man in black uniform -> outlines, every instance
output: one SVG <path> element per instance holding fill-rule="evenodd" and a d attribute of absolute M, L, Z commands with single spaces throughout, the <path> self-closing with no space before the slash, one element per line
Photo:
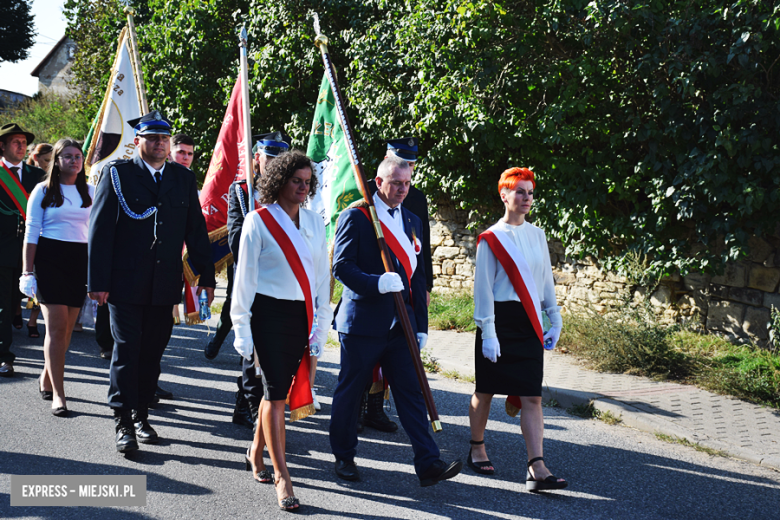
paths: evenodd
<path fill-rule="evenodd" d="M 260 378 L 255 377 L 255 368 L 253 363 L 245 360 L 242 355 L 242 375 L 237 378 L 238 390 L 236 394 L 236 402 L 232 419 L 233 423 L 250 427 L 256 426 L 258 408 L 263 392 Z M 229 190 L 227 228 L 228 226 L 228 243 L 234 259 L 234 266 L 237 265 L 241 233 L 246 213 L 250 210 L 248 202 L 248 192 L 246 179 L 232 183 Z M 268 164 L 277 156 L 290 148 L 291 138 L 282 132 L 271 132 L 271 133 L 252 136 L 256 143 L 253 149 L 253 161 L 255 180 L 263 175 Z M 214 337 L 205 349 L 204 354 L 207 359 L 215 358 L 221 346 L 232 327 L 230 311 L 234 272 L 232 266 L 227 269 L 228 279 L 227 296 Z M 257 196 L 256 188 L 253 192 Z"/>
<path fill-rule="evenodd" d="M 198 290 L 207 292 L 209 305 L 213 299 L 215 280 L 208 235 L 198 199 L 196 177 L 191 171 L 175 163 L 165 163 L 170 147 L 171 125 L 157 110 L 128 123 L 135 128 L 135 143 L 139 156 L 131 160 L 115 161 L 104 167 L 97 187 L 90 217 L 88 282 L 90 296 L 101 305 L 108 304 L 114 345 L 111 362 L 108 401 L 114 412 L 117 450 L 123 452 L 138 449 L 138 443 L 157 443 L 158 435 L 148 423 L 148 406 L 153 400 L 160 372 L 160 361 L 171 334 L 173 323 L 171 308 L 181 300 L 182 244 L 186 244 L 193 264 L 201 274 Z"/>
<path fill-rule="evenodd" d="M 398 428 L 397 424 L 390 420 L 384 412 L 383 407 L 383 400 L 384 392 L 379 389 L 383 386 L 383 381 L 379 380 L 368 387 L 364 393 L 358 424 L 359 433 L 366 426 L 388 433 L 395 432 Z M 402 205 L 422 220 L 422 253 L 425 269 L 427 294 L 426 299 L 428 306 L 430 305 L 430 294 L 433 287 L 432 260 L 430 242 L 430 227 L 426 195 L 412 185 Z M 385 158 L 390 155 L 395 155 L 405 160 L 410 167 L 413 174 L 418 154 L 418 138 L 406 137 L 387 141 L 387 153 Z M 368 183 L 372 196 L 377 190 L 375 180 L 371 178 Z M 373 386 L 374 394 L 370 391 Z"/>
<path fill-rule="evenodd" d="M 10 350 L 12 339 L 12 323 L 21 297 L 18 289 L 20 276 L 22 272 L 22 252 L 25 229 L 25 215 L 29 193 L 43 179 L 44 171 L 38 168 L 24 163 L 27 145 L 34 140 L 34 134 L 24 131 L 18 124 L 10 123 L 0 128 L 0 153 L 2 160 L 0 167 L 0 377 L 12 377 L 14 373 L 13 363 L 16 357 Z"/>

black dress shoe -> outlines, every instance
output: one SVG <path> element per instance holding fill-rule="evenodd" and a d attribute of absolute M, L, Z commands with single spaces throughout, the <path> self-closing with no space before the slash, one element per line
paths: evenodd
<path fill-rule="evenodd" d="M 335 469 L 336 475 L 340 478 L 344 480 L 351 481 L 359 481 L 360 477 L 359 473 L 354 461 L 339 460 L 337 459 L 335 463 Z"/>
<path fill-rule="evenodd" d="M 12 362 L 4 362 L 0 364 L 0 377 L 13 377 L 14 373 L 14 370 Z"/>
<path fill-rule="evenodd" d="M 99 354 L 99 357 L 106 360 L 111 360 L 113 351 L 109 349 L 110 350 L 104 350 L 102 348 Z"/>
<path fill-rule="evenodd" d="M 253 419 L 253 415 L 248 402 L 240 391 L 236 391 L 236 402 L 233 413 L 232 420 L 233 423 L 238 425 L 245 426 L 249 428 L 253 428 L 255 423 Z"/>
<path fill-rule="evenodd" d="M 207 345 L 204 350 L 204 355 L 208 360 L 212 360 L 216 358 L 221 348 L 221 344 L 217 344 L 213 338 Z"/>
<path fill-rule="evenodd" d="M 453 462 L 448 465 L 443 460 L 437 460 L 426 470 L 419 476 L 421 485 L 421 487 L 425 487 L 434 485 L 441 481 L 452 478 L 459 474 L 462 468 L 462 462 L 459 460 Z"/>
<path fill-rule="evenodd" d="M 157 433 L 150 425 L 148 421 L 148 410 L 132 410 L 132 417 L 135 436 L 138 442 L 146 444 L 155 444 L 159 442 L 159 437 Z"/>
<path fill-rule="evenodd" d="M 161 399 L 173 399 L 173 395 L 172 392 L 167 391 L 163 389 L 158 385 L 155 392 L 155 396 Z"/>
<path fill-rule="evenodd" d="M 366 402 L 366 409 L 363 421 L 363 425 L 383 432 L 392 433 L 398 430 L 397 424 L 388 418 L 383 409 L 384 396 L 382 392 L 373 394 L 369 393 Z"/>

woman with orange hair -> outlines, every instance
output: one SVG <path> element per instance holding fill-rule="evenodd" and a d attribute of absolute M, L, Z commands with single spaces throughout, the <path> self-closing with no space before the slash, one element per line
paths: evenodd
<path fill-rule="evenodd" d="M 550 260 L 545 233 L 525 220 L 533 204 L 535 184 L 533 172 L 526 168 L 512 168 L 504 171 L 497 186 L 505 209 L 504 217 L 479 237 L 477 250 L 474 289 L 475 310 L 474 317 L 478 327 L 475 345 L 476 389 L 471 399 L 469 410 L 471 433 L 471 447 L 467 461 L 470 467 L 479 474 L 494 474 L 494 467 L 488 458 L 484 444 L 484 435 L 493 396 L 497 394 L 508 395 L 508 403 L 521 410 L 521 427 L 526 444 L 528 461 L 527 466 L 526 489 L 533 492 L 565 488 L 568 484 L 565 480 L 553 476 L 544 463 L 542 446 L 544 427 L 541 397 L 544 349 L 553 349 L 560 336 L 562 322 L 556 298 Z M 551 327 L 545 334 L 543 314 L 549 319 Z"/>

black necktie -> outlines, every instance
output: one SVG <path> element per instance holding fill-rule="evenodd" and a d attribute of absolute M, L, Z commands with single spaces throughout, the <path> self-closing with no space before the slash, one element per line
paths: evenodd
<path fill-rule="evenodd" d="M 161 182 L 161 178 L 162 176 L 160 171 L 156 171 L 154 174 L 155 181 L 157 185 L 158 193 L 160 188 Z"/>
<path fill-rule="evenodd" d="M 388 210 L 388 212 L 391 218 L 394 218 L 396 211 L 398 211 L 398 210 L 397 206 L 396 208 L 392 208 Z"/>
<path fill-rule="evenodd" d="M 10 169 L 14 174 L 18 178 L 19 178 L 18 171 L 19 171 L 19 167 L 11 167 Z M 21 182 L 21 179 L 20 180 Z"/>

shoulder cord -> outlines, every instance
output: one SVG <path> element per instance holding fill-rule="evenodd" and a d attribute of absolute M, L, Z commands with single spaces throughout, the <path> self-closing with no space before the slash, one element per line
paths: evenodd
<path fill-rule="evenodd" d="M 240 185 L 236 184 L 235 186 L 235 190 L 237 194 L 240 206 L 240 207 L 243 217 L 246 217 L 247 213 L 247 207 L 243 197 L 243 191 Z"/>
<path fill-rule="evenodd" d="M 135 220 L 143 220 L 155 215 L 154 226 L 154 239 L 151 247 L 153 248 L 157 240 L 156 232 L 158 207 L 153 207 L 149 208 L 141 214 L 134 213 L 129 207 L 122 193 L 121 186 L 117 170 L 114 166 L 110 167 L 111 180 L 113 187 L 118 199 L 121 208 L 127 216 Z"/>

